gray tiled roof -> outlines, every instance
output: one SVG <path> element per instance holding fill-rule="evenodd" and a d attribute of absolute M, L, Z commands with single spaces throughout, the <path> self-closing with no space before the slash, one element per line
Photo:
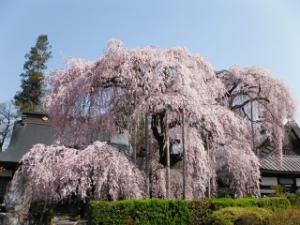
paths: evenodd
<path fill-rule="evenodd" d="M 279 158 L 272 156 L 271 156 L 261 159 L 260 164 L 261 162 L 261 167 L 262 171 L 266 172 L 275 173 L 281 173 L 296 174 L 300 174 L 300 156 L 290 155 L 286 155 L 282 157 L 282 162 L 280 162 Z"/>
<path fill-rule="evenodd" d="M 44 117 L 46 117 L 46 114 L 40 113 L 23 113 L 22 120 L 15 122 L 10 143 L 8 148 L 4 152 L 0 152 L 0 163 L 13 164 L 17 164 L 21 160 L 22 156 L 26 153 L 31 149 L 33 145 L 40 143 L 40 144 L 51 145 L 53 142 L 54 137 L 54 133 L 53 129 L 48 122 L 48 120 L 43 120 Z M 98 139 L 102 141 L 106 141 L 113 146 L 121 150 L 129 150 L 129 146 L 128 139 L 126 135 L 109 135 L 105 136 L 104 133 L 100 133 Z"/>
<path fill-rule="evenodd" d="M 8 163 L 18 163 L 24 154 L 28 152 L 32 147 L 34 145 L 38 143 L 49 145 L 53 142 L 53 129 L 48 125 L 40 123 L 32 122 L 24 123 L 21 121 L 17 121 L 14 126 L 14 128 L 10 144 L 6 151 L 0 153 L 0 161 Z"/>

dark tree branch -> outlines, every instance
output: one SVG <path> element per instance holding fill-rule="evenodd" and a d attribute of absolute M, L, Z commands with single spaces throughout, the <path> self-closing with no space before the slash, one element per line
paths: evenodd
<path fill-rule="evenodd" d="M 235 110 L 241 108 L 242 108 L 246 105 L 252 102 L 257 101 L 264 101 L 268 103 L 270 102 L 267 98 L 263 97 L 254 97 L 256 98 L 252 98 L 247 100 L 241 104 L 232 106 L 231 109 L 231 110 Z"/>

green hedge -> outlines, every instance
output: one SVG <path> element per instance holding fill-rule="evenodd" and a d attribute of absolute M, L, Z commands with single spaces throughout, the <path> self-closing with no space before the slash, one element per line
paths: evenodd
<path fill-rule="evenodd" d="M 219 198 L 213 199 L 211 200 L 211 204 L 212 210 L 216 210 L 227 207 L 253 207 L 268 208 L 273 210 L 290 208 L 291 205 L 289 200 L 287 198 L 283 197 L 264 197 L 262 198 L 244 198 L 240 199 L 224 198 Z"/>
<path fill-rule="evenodd" d="M 134 200 L 126 200 L 109 202 L 107 201 L 91 201 L 89 204 L 89 221 L 91 225 L 117 225 L 121 224 L 128 225 L 190 225 L 203 225 L 208 224 L 210 216 L 215 212 L 230 207 L 248 208 L 255 207 L 259 210 L 262 208 L 269 210 L 285 209 L 290 208 L 290 203 L 288 199 L 284 197 L 269 197 L 264 198 L 251 198 L 237 199 L 225 198 L 206 200 L 191 201 L 179 200 L 166 200 L 156 199 Z M 244 219 L 244 220 L 249 219 L 248 213 Z M 244 212 L 242 208 L 239 212 Z"/>
<path fill-rule="evenodd" d="M 127 200 L 114 202 L 96 201 L 90 201 L 90 207 L 89 222 L 93 225 L 116 225 L 123 224 L 129 225 L 133 224 L 138 225 L 160 225 L 164 224 L 169 225 L 186 225 L 189 219 L 191 211 L 190 211 L 188 202 L 179 200 L 168 200 L 170 201 L 155 199 L 148 199 L 146 200 Z"/>
<path fill-rule="evenodd" d="M 267 225 L 271 223 L 269 221 L 272 214 L 272 211 L 268 209 L 259 208 L 255 207 L 227 207 L 216 211 L 211 214 L 209 224 L 212 225 L 234 225 L 238 224 L 245 225 Z"/>

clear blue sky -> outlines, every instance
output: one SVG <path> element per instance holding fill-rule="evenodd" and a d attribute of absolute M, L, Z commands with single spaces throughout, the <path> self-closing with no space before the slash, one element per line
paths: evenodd
<path fill-rule="evenodd" d="M 205 1 L 195 0 L 99 0 L 8 0 L 0 0 L 0 102 L 11 100 L 20 85 L 19 75 L 22 71 L 24 56 L 30 49 L 39 34 L 47 34 L 52 47 L 53 57 L 49 62 L 49 71 L 64 67 L 64 57 L 72 56 L 95 59 L 101 55 L 108 39 L 113 38 L 120 38 L 127 47 L 136 47 L 148 45 L 163 47 L 183 46 L 202 55 L 213 65 L 216 70 L 226 68 L 233 64 L 237 64 L 241 66 L 261 66 L 272 72 L 275 76 L 288 84 L 293 92 L 296 99 L 300 100 L 300 0 L 209 0 Z"/>

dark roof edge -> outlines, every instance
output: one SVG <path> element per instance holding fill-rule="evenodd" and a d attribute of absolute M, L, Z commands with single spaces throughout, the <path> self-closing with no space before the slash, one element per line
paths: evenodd
<path fill-rule="evenodd" d="M 261 169 L 261 173 L 276 174 L 292 175 L 300 175 L 300 171 L 286 171 L 274 170 L 270 170 L 261 168 L 260 171 Z"/>
<path fill-rule="evenodd" d="M 43 116 L 47 116 L 49 115 L 45 112 L 22 112 L 22 115 L 38 115 Z"/>

